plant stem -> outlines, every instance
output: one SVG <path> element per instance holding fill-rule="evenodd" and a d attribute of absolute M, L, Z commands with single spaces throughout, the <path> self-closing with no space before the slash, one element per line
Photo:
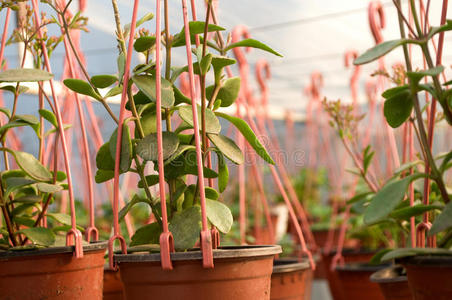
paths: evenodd
<path fill-rule="evenodd" d="M 202 135 L 202 144 L 203 152 L 205 153 L 208 147 L 207 143 L 206 122 L 206 109 L 207 105 L 206 100 L 205 83 L 206 79 L 206 74 L 202 73 L 200 77 L 201 93 L 201 121 L 202 129 L 201 127 Z M 208 29 L 210 12 L 211 8 L 211 1 L 208 1 L 204 31 L 202 49 L 202 58 L 206 57 L 207 39 Z"/>
<path fill-rule="evenodd" d="M 117 0 L 112 0 L 112 4 L 113 8 L 115 21 L 117 34 L 118 38 L 119 46 L 121 52 L 124 53 L 126 52 L 126 47 L 124 38 L 121 25 L 119 11 L 117 3 Z"/>
<path fill-rule="evenodd" d="M 413 97 L 413 102 L 416 119 L 418 124 L 419 134 L 420 139 L 419 142 L 425 153 L 426 159 L 431 171 L 433 179 L 437 184 L 440 191 L 442 197 L 446 204 L 450 202 L 449 197 L 445 185 L 443 181 L 442 176 L 437 167 L 430 148 L 423 120 L 422 113 L 420 108 L 420 104 L 417 92 L 414 90 L 414 86 L 410 84 Z M 411 60 L 409 56 L 408 48 L 406 44 L 403 44 L 403 51 L 407 69 L 408 73 L 412 71 L 412 67 Z M 414 0 L 410 0 L 411 5 L 417 30 L 421 33 L 421 29 L 417 18 L 415 5 Z M 402 20 L 399 13 L 399 27 L 402 38 L 405 38 L 405 31 Z M 400 4 L 400 0 L 396 0 L 399 2 Z"/>

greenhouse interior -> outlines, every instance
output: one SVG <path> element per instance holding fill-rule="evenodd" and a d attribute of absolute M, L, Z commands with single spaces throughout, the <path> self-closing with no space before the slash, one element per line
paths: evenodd
<path fill-rule="evenodd" d="M 452 300 L 452 7 L 447 0 L 246 0 L 0 0 L 0 300 L 140 300 L 410 300 Z"/>

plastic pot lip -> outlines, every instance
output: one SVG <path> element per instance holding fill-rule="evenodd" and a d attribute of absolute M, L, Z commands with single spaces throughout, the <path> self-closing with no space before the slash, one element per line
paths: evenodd
<path fill-rule="evenodd" d="M 370 276 L 370 280 L 371 282 L 380 283 L 388 283 L 403 282 L 407 281 L 407 277 L 405 273 L 404 269 L 402 265 L 392 265 L 388 267 L 380 270 L 374 273 Z"/>
<path fill-rule="evenodd" d="M 296 258 L 282 258 L 280 259 L 275 259 L 273 263 L 273 274 L 286 273 L 310 269 L 310 265 L 308 260 L 303 258 L 301 262 Z"/>
<path fill-rule="evenodd" d="M 452 267 L 452 256 L 444 255 L 417 255 L 413 256 L 409 256 L 397 259 L 396 261 L 404 265 L 405 266 L 413 266 L 411 265 L 420 266 L 434 266 L 450 268 Z"/>
<path fill-rule="evenodd" d="M 282 252 L 281 246 L 277 245 L 251 245 L 247 246 L 224 246 L 217 249 L 213 249 L 213 255 L 214 259 L 247 258 L 269 256 L 273 256 Z M 160 253 L 134 253 L 130 254 L 115 254 L 114 257 L 115 261 L 119 263 L 124 262 L 160 262 Z M 198 261 L 202 260 L 202 253 L 198 247 L 194 249 L 183 252 L 177 252 L 171 253 L 171 261 Z"/>
<path fill-rule="evenodd" d="M 359 262 L 356 262 L 352 263 L 346 263 L 342 266 L 339 265 L 335 267 L 336 271 L 351 272 L 364 272 L 362 271 L 369 272 L 376 272 L 384 268 L 389 266 L 389 264 L 385 264 L 373 265 L 366 263 Z"/>
<path fill-rule="evenodd" d="M 72 253 L 74 250 L 74 246 L 60 246 L 56 247 L 52 247 L 35 249 L 26 250 L 8 251 L 0 251 L 0 260 L 7 260 L 12 258 L 21 257 L 38 256 L 59 254 L 68 253 Z M 92 242 L 89 244 L 83 246 L 83 252 L 90 252 L 94 251 L 105 250 L 107 247 L 108 241 L 99 241 L 97 242 Z"/>

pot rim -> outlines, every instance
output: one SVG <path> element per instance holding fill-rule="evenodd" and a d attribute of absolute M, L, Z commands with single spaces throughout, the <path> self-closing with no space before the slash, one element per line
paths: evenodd
<path fill-rule="evenodd" d="M 409 256 L 397 259 L 397 261 L 404 265 L 426 265 L 430 266 L 447 267 L 451 267 L 452 265 L 452 256 L 444 255 L 416 255 L 412 256 Z"/>
<path fill-rule="evenodd" d="M 8 250 L 10 251 L 0 251 L 0 260 L 6 260 L 12 258 L 19 257 L 38 256 L 58 254 L 69 253 L 73 253 L 75 246 L 58 246 L 56 247 L 50 247 L 46 248 L 32 249 L 28 250 L 28 249 L 14 251 Z M 96 242 L 91 242 L 88 244 L 83 246 L 83 252 L 89 252 L 101 250 L 106 250 L 108 241 L 98 241 Z"/>
<path fill-rule="evenodd" d="M 388 267 L 380 270 L 374 273 L 370 276 L 370 280 L 371 282 L 380 283 L 386 283 L 403 282 L 407 281 L 407 276 L 405 275 L 401 275 L 401 273 L 404 269 L 402 265 L 392 265 Z"/>
<path fill-rule="evenodd" d="M 310 265 L 308 260 L 304 258 L 300 261 L 296 258 L 281 258 L 279 259 L 275 259 L 273 263 L 273 274 L 286 273 L 297 271 L 305 270 L 310 268 Z"/>
<path fill-rule="evenodd" d="M 213 256 L 214 260 L 224 258 L 244 258 L 264 256 L 272 256 L 283 252 L 280 245 L 247 245 L 245 246 L 224 246 L 217 249 L 213 249 Z M 119 263 L 124 262 L 160 262 L 161 258 L 160 253 L 133 253 L 131 254 L 115 254 L 114 257 L 115 262 Z M 174 252 L 170 254 L 172 261 L 202 260 L 203 257 L 200 248 L 195 248 L 186 252 Z"/>
<path fill-rule="evenodd" d="M 357 262 L 353 262 L 355 263 L 345 263 L 345 264 L 341 266 L 341 265 L 336 266 L 335 271 L 355 272 L 370 271 L 375 272 L 380 270 L 390 265 L 386 264 L 372 265 L 368 263 Z"/>

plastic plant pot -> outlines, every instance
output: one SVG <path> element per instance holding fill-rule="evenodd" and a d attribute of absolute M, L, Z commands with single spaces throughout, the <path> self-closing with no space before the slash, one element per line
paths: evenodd
<path fill-rule="evenodd" d="M 119 271 L 115 271 L 108 267 L 104 268 L 103 291 L 103 300 L 123 300 L 124 298 L 123 284 L 122 284 Z"/>
<path fill-rule="evenodd" d="M 271 278 L 271 300 L 289 299 L 298 300 L 307 300 L 311 299 L 312 282 L 313 278 L 313 272 L 310 267 L 309 262 L 306 260 L 300 262 L 296 259 L 275 259 L 273 266 L 273 272 Z"/>
<path fill-rule="evenodd" d="M 214 260 L 214 269 L 204 269 L 201 262 L 203 253 L 197 249 L 184 252 L 171 253 L 173 270 L 167 272 L 161 268 L 160 253 L 148 254 L 118 254 L 114 256 L 115 260 L 119 265 L 121 278 L 124 285 L 125 298 L 129 300 L 141 299 L 196 300 L 231 300 L 270 299 L 271 276 L 273 267 L 273 259 L 275 255 L 281 253 L 281 246 L 239 246 L 235 247 L 223 247 L 213 250 Z"/>
<path fill-rule="evenodd" d="M 106 242 L 98 242 L 84 246 L 84 256 L 76 259 L 73 255 L 73 247 L 56 247 L 33 250 L 15 251 L 10 251 L 0 252 L 0 299 L 16 300 L 23 300 L 54 299 L 76 300 L 80 299 L 89 300 L 98 300 L 102 299 L 104 255 L 107 246 Z"/>
<path fill-rule="evenodd" d="M 405 270 L 401 265 L 393 265 L 376 272 L 371 275 L 370 280 L 373 282 L 378 283 L 381 290 L 386 300 L 411 300 L 412 298 L 411 292 L 408 285 L 408 282 Z"/>
<path fill-rule="evenodd" d="M 447 300 L 452 299 L 452 256 L 420 256 L 407 257 L 400 260 L 400 263 L 405 267 L 407 274 L 409 287 L 410 287 L 414 300 Z"/>
<path fill-rule="evenodd" d="M 389 265 L 372 265 L 365 263 L 347 263 L 342 266 L 337 266 L 336 269 L 343 295 L 348 300 L 359 300 L 363 299 L 370 300 L 384 300 L 385 298 L 380 289 L 378 284 L 370 281 L 370 276 L 375 272 L 387 267 Z"/>
<path fill-rule="evenodd" d="M 328 238 L 329 229 L 319 229 L 315 230 L 311 230 L 317 245 L 320 249 L 324 249 L 325 246 L 327 242 Z M 314 278 L 319 279 L 326 279 L 327 277 L 325 268 L 324 263 L 324 261 L 320 258 L 318 262 L 317 266 L 314 272 Z M 333 244 L 334 244 L 339 234 L 339 229 L 337 228 L 335 229 L 334 230 L 334 237 Z"/>
<path fill-rule="evenodd" d="M 343 296 L 343 292 L 339 280 L 337 272 L 330 269 L 330 266 L 333 258 L 337 251 L 332 251 L 329 253 L 322 253 L 323 264 L 327 278 L 329 287 L 332 297 L 336 300 L 348 300 Z M 342 253 L 345 263 L 360 262 L 368 262 L 373 256 L 376 252 L 374 251 L 363 249 L 359 250 L 355 249 L 343 249 Z"/>

